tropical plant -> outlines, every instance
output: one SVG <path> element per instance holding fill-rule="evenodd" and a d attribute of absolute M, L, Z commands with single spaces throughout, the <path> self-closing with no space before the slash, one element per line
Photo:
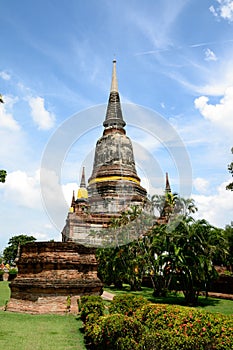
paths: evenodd
<path fill-rule="evenodd" d="M 7 174 L 6 170 L 0 170 L 0 182 L 3 183 L 7 180 L 6 179 Z"/>
<path fill-rule="evenodd" d="M 194 199 L 190 198 L 186 198 L 180 197 L 177 193 L 165 192 L 165 194 L 163 195 L 156 195 L 152 196 L 151 201 L 152 207 L 158 210 L 160 217 L 166 217 L 168 222 L 171 217 L 172 217 L 180 215 L 186 217 L 196 212 L 198 209 L 195 204 Z"/>
<path fill-rule="evenodd" d="M 125 274 L 125 269 L 124 260 L 122 259 L 122 255 L 123 251 L 122 247 L 117 247 L 115 248 L 103 248 L 97 249 L 96 254 L 97 259 L 98 263 L 98 274 L 100 278 L 104 284 L 109 285 L 113 284 L 116 288 L 121 289 L 123 285 Z"/>
<path fill-rule="evenodd" d="M 186 217 L 190 215 L 195 213 L 198 209 L 195 204 L 195 203 L 194 199 L 190 198 L 185 198 L 178 196 L 177 195 L 174 210 L 175 214 L 178 214 L 183 216 Z"/>
<path fill-rule="evenodd" d="M 226 245 L 228 250 L 228 254 L 226 255 L 226 259 L 224 262 L 226 267 L 233 272 L 233 222 L 231 222 L 231 224 L 226 226 L 224 232 L 224 236 L 226 241 Z"/>
<path fill-rule="evenodd" d="M 141 244 L 142 240 L 143 232 L 149 228 L 152 224 L 147 214 L 142 212 L 142 209 L 137 206 L 132 206 L 126 211 L 122 213 L 120 217 L 111 219 L 110 230 L 106 233 L 113 236 L 116 246 L 112 248 L 98 249 L 97 252 L 97 257 L 99 264 L 98 272 L 100 277 L 105 284 L 109 285 L 113 283 L 118 288 L 122 288 L 123 282 L 130 284 L 132 290 L 139 290 L 141 286 L 143 276 L 145 267 L 144 252 L 144 248 Z"/>
<path fill-rule="evenodd" d="M 228 166 L 228 170 L 233 177 L 233 162 L 231 162 Z M 226 189 L 229 190 L 233 191 L 233 182 L 232 182 L 230 183 L 226 186 Z M 231 151 L 233 155 L 233 146 L 231 150 Z"/>
<path fill-rule="evenodd" d="M 216 254 L 225 254 L 224 246 L 222 243 L 224 240 L 223 234 L 220 238 L 216 236 L 216 228 L 210 225 L 207 221 L 203 220 L 194 221 L 189 218 L 181 221 L 176 225 L 172 235 L 172 240 L 168 249 L 169 253 L 167 257 L 167 260 L 171 265 L 170 273 L 175 277 L 178 282 L 180 287 L 184 294 L 186 303 L 193 305 L 197 304 L 198 297 L 201 291 L 205 290 L 207 294 L 211 281 L 218 277 L 213 262 Z"/>
<path fill-rule="evenodd" d="M 218 259 L 225 259 L 227 252 L 223 229 L 217 229 L 204 220 L 195 221 L 190 217 L 179 217 L 167 225 L 155 225 L 151 231 L 143 237 L 143 242 L 145 249 L 144 257 L 147 275 L 151 278 L 154 290 L 154 295 L 159 296 L 165 296 L 168 290 L 182 290 L 185 296 L 185 300 L 187 304 L 196 304 L 201 291 L 208 293 L 212 280 L 218 276 L 213 263 Z"/>

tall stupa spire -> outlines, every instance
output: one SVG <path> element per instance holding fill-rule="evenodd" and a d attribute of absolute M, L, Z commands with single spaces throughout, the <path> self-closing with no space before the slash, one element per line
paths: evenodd
<path fill-rule="evenodd" d="M 137 174 L 132 143 L 130 139 L 126 134 L 125 125 L 122 114 L 116 71 L 116 61 L 114 58 L 113 63 L 109 98 L 104 123 L 103 121 L 104 128 L 102 136 L 98 139 L 96 143 L 92 174 L 88 180 L 88 184 L 86 189 L 84 169 L 83 168 L 80 186 L 77 197 L 74 203 L 73 211 L 68 214 L 67 222 L 62 232 L 63 237 L 63 241 L 73 241 L 92 243 L 95 238 L 91 231 L 101 232 L 100 230 L 107 228 L 113 218 L 118 218 L 121 213 L 133 206 L 143 207 L 147 201 L 147 191 L 141 186 L 139 177 Z M 102 237 L 97 234 L 97 244 L 102 244 Z M 106 240 L 110 239 L 107 232 Z M 106 241 L 104 237 L 103 243 Z"/>
<path fill-rule="evenodd" d="M 117 81 L 116 66 L 116 61 L 114 58 L 113 63 L 112 76 L 110 92 L 104 125 L 104 131 L 102 136 L 96 143 L 95 155 L 92 174 L 88 181 L 88 196 L 92 212 L 104 214 L 109 215 L 117 214 L 131 205 L 141 205 L 146 199 L 146 190 L 140 184 L 140 179 L 137 174 L 135 163 L 132 143 L 130 139 L 126 134 L 124 127 L 126 124 L 123 119 Z"/>
<path fill-rule="evenodd" d="M 86 188 L 85 173 L 85 167 L 83 167 L 82 172 L 81 180 L 80 184 L 80 188 Z"/>
<path fill-rule="evenodd" d="M 118 94 L 118 85 L 116 71 L 116 59 L 114 59 L 113 62 L 112 77 L 111 88 L 110 92 L 117 92 Z"/>
<path fill-rule="evenodd" d="M 171 189 L 168 176 L 168 174 L 166 171 L 166 180 L 165 191 L 166 193 L 171 192 Z"/>
<path fill-rule="evenodd" d="M 79 199 L 84 198 L 88 198 L 88 193 L 86 188 L 85 173 L 85 167 L 83 167 L 82 172 L 81 180 L 80 184 L 80 188 L 78 190 L 77 198 Z"/>
<path fill-rule="evenodd" d="M 106 115 L 106 116 L 105 120 L 103 124 L 105 128 L 105 129 L 109 129 L 113 128 L 118 129 L 123 129 L 126 124 L 124 120 L 123 119 L 121 107 L 120 98 L 118 90 L 118 86 L 116 70 L 116 61 L 114 58 L 113 62 L 112 77 L 110 93 Z"/>

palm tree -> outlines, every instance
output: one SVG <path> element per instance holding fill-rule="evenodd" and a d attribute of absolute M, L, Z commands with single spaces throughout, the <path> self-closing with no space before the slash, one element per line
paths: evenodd
<path fill-rule="evenodd" d="M 158 195 L 156 194 L 151 197 L 151 201 L 152 207 L 158 210 L 160 216 L 161 216 L 164 208 L 165 202 L 165 196 L 163 195 Z"/>
<path fill-rule="evenodd" d="M 190 198 L 185 198 L 178 196 L 177 196 L 175 204 L 174 211 L 177 214 L 179 214 L 186 217 L 190 215 L 191 214 L 195 213 L 198 209 L 195 204 L 195 203 L 194 199 Z"/>
<path fill-rule="evenodd" d="M 3 183 L 6 181 L 7 172 L 4 170 L 0 170 L 0 182 Z"/>
<path fill-rule="evenodd" d="M 219 231 L 216 232 L 216 228 L 210 225 L 207 221 L 203 220 L 194 221 L 192 218 L 183 218 L 176 227 L 173 234 L 174 244 L 175 244 L 172 251 L 171 249 L 169 258 L 173 259 L 173 265 L 175 268 L 175 275 L 179 282 L 184 294 L 186 303 L 193 305 L 197 303 L 198 298 L 200 291 L 205 291 L 207 295 L 212 280 L 217 277 L 217 274 L 213 263 L 214 257 L 217 253 L 222 254 L 224 253 L 223 246 L 223 233 L 222 237 L 218 236 Z"/>
<path fill-rule="evenodd" d="M 233 162 L 231 162 L 228 166 L 228 170 L 231 175 L 233 176 Z M 233 182 L 232 182 L 230 183 L 226 186 L 226 189 L 229 190 L 233 191 Z M 231 150 L 231 151 L 233 155 L 233 146 Z"/>

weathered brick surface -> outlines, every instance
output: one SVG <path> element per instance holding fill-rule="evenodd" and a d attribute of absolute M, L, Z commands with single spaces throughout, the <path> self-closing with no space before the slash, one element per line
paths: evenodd
<path fill-rule="evenodd" d="M 97 264 L 95 256 L 95 249 L 82 246 L 73 242 L 33 242 L 21 247 L 20 257 L 17 264 L 19 272 L 17 278 L 10 284 L 11 292 L 11 298 L 6 309 L 10 311 L 37 313 L 54 313 L 77 312 L 77 300 L 79 296 L 84 295 L 96 294 L 98 295 L 102 293 L 102 284 L 97 275 Z M 68 307 L 67 297 L 71 297 L 71 308 Z"/>

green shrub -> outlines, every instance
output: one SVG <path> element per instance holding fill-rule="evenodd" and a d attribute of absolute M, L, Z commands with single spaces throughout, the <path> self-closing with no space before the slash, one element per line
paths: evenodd
<path fill-rule="evenodd" d="M 103 315 L 104 313 L 104 305 L 102 301 L 101 302 L 97 301 L 86 301 L 81 308 L 80 312 L 80 316 L 81 320 L 85 323 L 86 321 L 87 323 L 88 317 L 90 322 L 94 322 L 98 317 Z"/>
<path fill-rule="evenodd" d="M 85 338 L 88 349 L 99 350 L 117 350 L 115 349 L 124 350 L 135 350 L 139 349 L 139 343 L 142 338 L 144 332 L 144 328 L 140 322 L 135 319 L 135 318 L 120 314 L 113 314 L 99 317 L 98 322 L 85 324 Z"/>
<path fill-rule="evenodd" d="M 173 305 L 153 304 L 149 304 L 146 299 L 132 295 L 119 295 L 114 298 L 109 309 L 110 314 L 103 316 L 103 308 L 98 305 L 104 305 L 96 301 L 88 301 L 83 304 L 82 319 L 86 322 L 84 327 L 85 333 L 85 338 L 89 349 L 98 350 L 163 350 L 167 349 L 172 350 L 233 350 L 233 318 L 219 314 L 213 314 L 189 307 L 185 307 Z"/>
<path fill-rule="evenodd" d="M 103 301 L 103 300 L 100 295 L 83 295 L 85 296 L 81 296 L 80 300 L 79 298 L 81 305 L 82 305 L 87 302 L 91 302 L 89 301 L 94 302 L 92 301 L 97 302 L 98 302 L 102 303 Z"/>
<path fill-rule="evenodd" d="M 173 350 L 202 350 L 206 349 L 210 350 L 215 348 L 211 348 L 211 341 L 200 339 L 190 338 L 182 334 L 177 335 L 169 330 L 163 330 L 158 332 L 148 333 L 144 335 L 142 340 L 140 343 L 140 349 L 147 350 L 168 350 L 166 349 Z"/>
<path fill-rule="evenodd" d="M 148 304 L 148 302 L 146 298 L 140 296 L 136 296 L 132 294 L 121 294 L 114 296 L 114 297 L 109 308 L 109 313 L 120 313 L 125 315 L 132 316 L 135 311 L 139 308 L 140 308 L 144 305 Z"/>
<path fill-rule="evenodd" d="M 169 344 L 168 348 L 173 349 L 169 342 L 175 344 L 176 348 L 188 350 L 192 349 L 209 350 L 228 350 L 232 349 L 233 339 L 233 322 L 231 318 L 226 316 L 213 314 L 201 311 L 191 308 L 169 305 L 145 305 L 142 309 L 137 311 L 136 314 L 137 319 L 145 325 L 153 335 L 157 335 L 157 337 L 149 337 L 144 339 L 145 344 L 152 344 L 144 347 L 149 350 L 151 345 L 153 349 L 164 349 L 161 344 L 165 343 Z"/>

